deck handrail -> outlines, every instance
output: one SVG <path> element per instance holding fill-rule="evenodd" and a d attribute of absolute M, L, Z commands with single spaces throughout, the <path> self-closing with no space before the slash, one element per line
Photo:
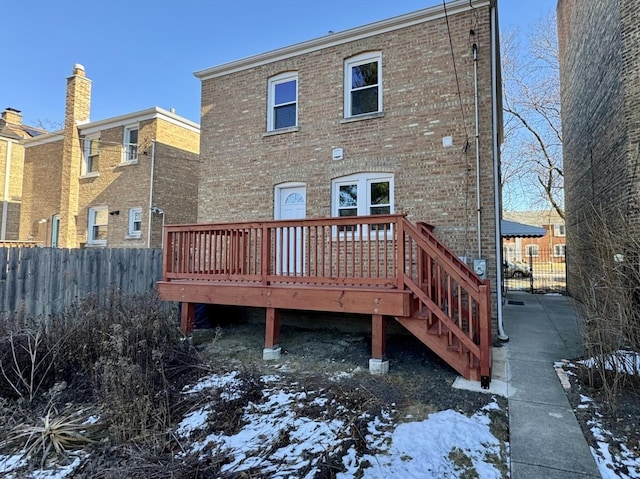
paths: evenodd
<path fill-rule="evenodd" d="M 471 362 L 477 362 L 484 386 L 490 380 L 491 360 L 491 337 L 490 282 L 479 277 L 435 236 L 425 224 L 419 224 L 419 229 L 403 218 L 403 229 L 405 236 L 405 243 L 413 243 L 417 251 L 416 255 L 427 264 L 418 267 L 413 275 L 409 271 L 404 278 L 404 284 L 428 310 L 431 327 L 441 330 L 446 329 L 447 333 L 455 337 L 460 345 L 468 350 Z"/>

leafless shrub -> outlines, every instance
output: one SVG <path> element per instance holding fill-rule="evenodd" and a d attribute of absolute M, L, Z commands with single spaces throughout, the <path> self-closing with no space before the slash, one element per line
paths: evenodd
<path fill-rule="evenodd" d="M 579 273 L 580 283 L 575 293 L 584 306 L 585 325 L 584 336 L 586 353 L 592 359 L 586 365 L 590 385 L 601 389 L 610 407 L 615 411 L 617 397 L 622 388 L 640 386 L 640 377 L 636 361 L 629 363 L 629 358 L 640 354 L 640 240 L 634 227 L 622 219 L 597 213 L 590 225 L 589 237 L 593 245 L 588 254 L 582 256 L 582 263 Z"/>
<path fill-rule="evenodd" d="M 103 297 L 92 296 L 61 314 L 47 318 L 5 317 L 0 323 L 0 396 L 34 403 L 32 411 L 42 410 L 42 403 L 56 404 L 47 394 L 54 384 L 63 382 L 69 385 L 67 394 L 74 394 L 74 401 L 97 399 L 101 404 L 101 416 L 109 425 L 109 433 L 112 443 L 118 444 L 129 441 L 157 440 L 157 447 L 163 447 L 174 416 L 179 417 L 185 406 L 181 406 L 180 385 L 193 377 L 194 368 L 200 360 L 190 341 L 184 338 L 178 328 L 176 312 L 160 301 L 156 294 L 123 295 L 113 289 Z M 27 430 L 30 426 L 24 413 L 22 423 L 16 426 Z M 44 428 L 51 428 L 51 415 L 46 412 Z M 7 428 L 0 427 L 1 432 L 7 433 Z M 52 451 L 59 451 L 54 445 Z"/>

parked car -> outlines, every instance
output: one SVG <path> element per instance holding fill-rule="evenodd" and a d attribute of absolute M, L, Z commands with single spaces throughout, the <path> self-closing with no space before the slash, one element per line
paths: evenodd
<path fill-rule="evenodd" d="M 504 274 L 506 278 L 514 278 L 518 279 L 527 277 L 531 276 L 531 270 L 528 265 L 519 262 L 509 261 L 505 261 L 504 266 Z"/>

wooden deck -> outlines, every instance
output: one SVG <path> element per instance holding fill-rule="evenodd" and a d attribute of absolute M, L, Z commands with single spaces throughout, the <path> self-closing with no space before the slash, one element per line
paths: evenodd
<path fill-rule="evenodd" d="M 370 314 L 372 318 L 372 358 L 385 360 L 385 330 L 387 317 L 395 319 L 466 378 L 480 381 L 487 388 L 491 375 L 491 329 L 489 283 L 479 278 L 432 234 L 427 224 L 412 225 L 402 214 L 376 216 L 214 224 L 165 226 L 163 278 L 157 285 L 162 299 L 183 302 L 181 326 L 185 334 L 193 330 L 195 304 L 200 303 L 261 307 L 266 309 L 265 348 L 277 348 L 279 341 L 279 310 L 284 309 Z"/>

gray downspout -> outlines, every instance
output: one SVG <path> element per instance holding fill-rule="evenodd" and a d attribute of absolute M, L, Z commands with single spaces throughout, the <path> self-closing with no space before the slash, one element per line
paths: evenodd
<path fill-rule="evenodd" d="M 482 211 L 481 204 L 480 170 L 480 151 L 479 128 L 479 116 L 478 93 L 478 48 L 476 42 L 472 45 L 474 65 L 474 104 L 475 126 L 476 175 L 476 197 L 477 219 L 477 246 L 478 250 L 477 257 L 478 259 L 482 258 L 481 220 Z"/>
<path fill-rule="evenodd" d="M 503 293 L 502 289 L 503 277 L 503 267 L 501 241 L 501 216 L 500 212 L 501 208 L 501 194 L 499 177 L 500 171 L 499 166 L 500 158 L 498 117 L 500 119 L 497 97 L 499 89 L 498 80 L 498 44 L 497 37 L 498 33 L 497 26 L 497 5 L 495 2 L 491 8 L 491 18 L 492 80 L 493 154 L 495 229 L 496 257 L 497 306 L 498 338 L 503 341 L 508 341 L 510 337 L 504 332 L 503 319 Z"/>
<path fill-rule="evenodd" d="M 150 248 L 151 246 L 151 229 L 153 213 L 152 211 L 153 203 L 154 176 L 155 162 L 155 140 L 152 140 L 151 156 L 150 175 L 149 199 L 148 218 L 148 230 L 147 247 Z"/>
<path fill-rule="evenodd" d="M 3 194 L 2 215 L 2 222 L 0 228 L 0 240 L 5 241 L 6 239 L 7 218 L 8 210 L 8 200 L 10 184 L 10 170 L 11 166 L 12 142 L 11 140 L 7 140 L 6 160 L 5 165 L 5 178 Z"/>

